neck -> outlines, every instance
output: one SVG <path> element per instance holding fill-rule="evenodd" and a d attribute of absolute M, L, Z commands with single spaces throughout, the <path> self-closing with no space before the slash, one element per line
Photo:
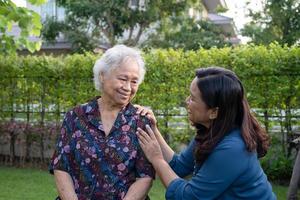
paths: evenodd
<path fill-rule="evenodd" d="M 102 97 L 98 99 L 98 104 L 101 110 L 104 111 L 115 112 L 119 112 L 123 107 L 123 106 L 113 103 L 110 99 L 105 97 L 106 96 L 100 96 Z"/>

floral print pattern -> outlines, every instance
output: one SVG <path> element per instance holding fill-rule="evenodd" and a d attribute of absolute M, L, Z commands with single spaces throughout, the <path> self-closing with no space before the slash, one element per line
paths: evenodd
<path fill-rule="evenodd" d="M 137 126 L 145 130 L 145 125 L 150 122 L 147 118 L 136 114 L 136 108 L 130 103 L 119 112 L 115 122 L 108 136 L 105 136 L 104 130 L 100 118 L 99 108 L 97 102 L 97 97 L 86 104 L 78 106 L 66 113 L 53 157 L 49 168 L 51 173 L 55 170 L 62 170 L 68 172 L 72 178 L 77 196 L 79 200 L 93 199 L 118 200 L 123 198 L 128 190 L 131 184 L 135 182 L 136 178 L 145 177 L 150 177 L 154 178 L 155 172 L 152 166 L 148 161 L 140 148 L 136 134 Z"/>

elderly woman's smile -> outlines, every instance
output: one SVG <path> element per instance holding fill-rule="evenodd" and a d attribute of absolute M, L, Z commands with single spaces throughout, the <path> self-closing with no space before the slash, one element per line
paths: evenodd
<path fill-rule="evenodd" d="M 133 98 L 138 90 L 139 74 L 139 67 L 137 62 L 134 59 L 128 58 L 121 63 L 120 67 L 116 68 L 110 72 L 101 75 L 100 78 L 102 81 L 102 98 L 110 99 L 111 104 L 118 107 L 123 107 L 129 103 Z"/>

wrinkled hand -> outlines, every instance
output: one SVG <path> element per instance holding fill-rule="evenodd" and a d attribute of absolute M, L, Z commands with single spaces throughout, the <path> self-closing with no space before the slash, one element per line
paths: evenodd
<path fill-rule="evenodd" d="M 156 128 L 157 121 L 154 114 L 152 110 L 146 107 L 138 105 L 134 105 L 135 108 L 137 108 L 137 110 L 136 114 L 142 114 L 140 115 L 145 116 L 150 120 L 151 124 L 152 126 L 153 124 Z"/>
<path fill-rule="evenodd" d="M 159 144 L 150 126 L 146 125 L 146 127 L 148 134 L 144 131 L 142 129 L 138 128 L 137 135 L 138 136 L 140 145 L 144 152 L 144 153 L 149 161 L 150 162 L 152 163 L 156 161 L 155 160 L 159 159 L 163 159 L 163 155 Z"/>

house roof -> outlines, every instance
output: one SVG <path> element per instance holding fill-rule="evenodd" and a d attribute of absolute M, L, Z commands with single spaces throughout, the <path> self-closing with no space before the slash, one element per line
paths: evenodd
<path fill-rule="evenodd" d="M 202 2 L 204 6 L 208 12 L 212 12 L 215 13 L 215 10 L 219 5 L 225 8 L 227 8 L 227 6 L 225 2 L 225 0 L 202 0 Z"/>
<path fill-rule="evenodd" d="M 234 24 L 233 19 L 225 16 L 213 13 L 209 13 L 208 15 L 208 19 L 213 23 L 220 26 L 224 32 L 229 33 L 234 36 L 236 36 L 236 28 Z"/>

